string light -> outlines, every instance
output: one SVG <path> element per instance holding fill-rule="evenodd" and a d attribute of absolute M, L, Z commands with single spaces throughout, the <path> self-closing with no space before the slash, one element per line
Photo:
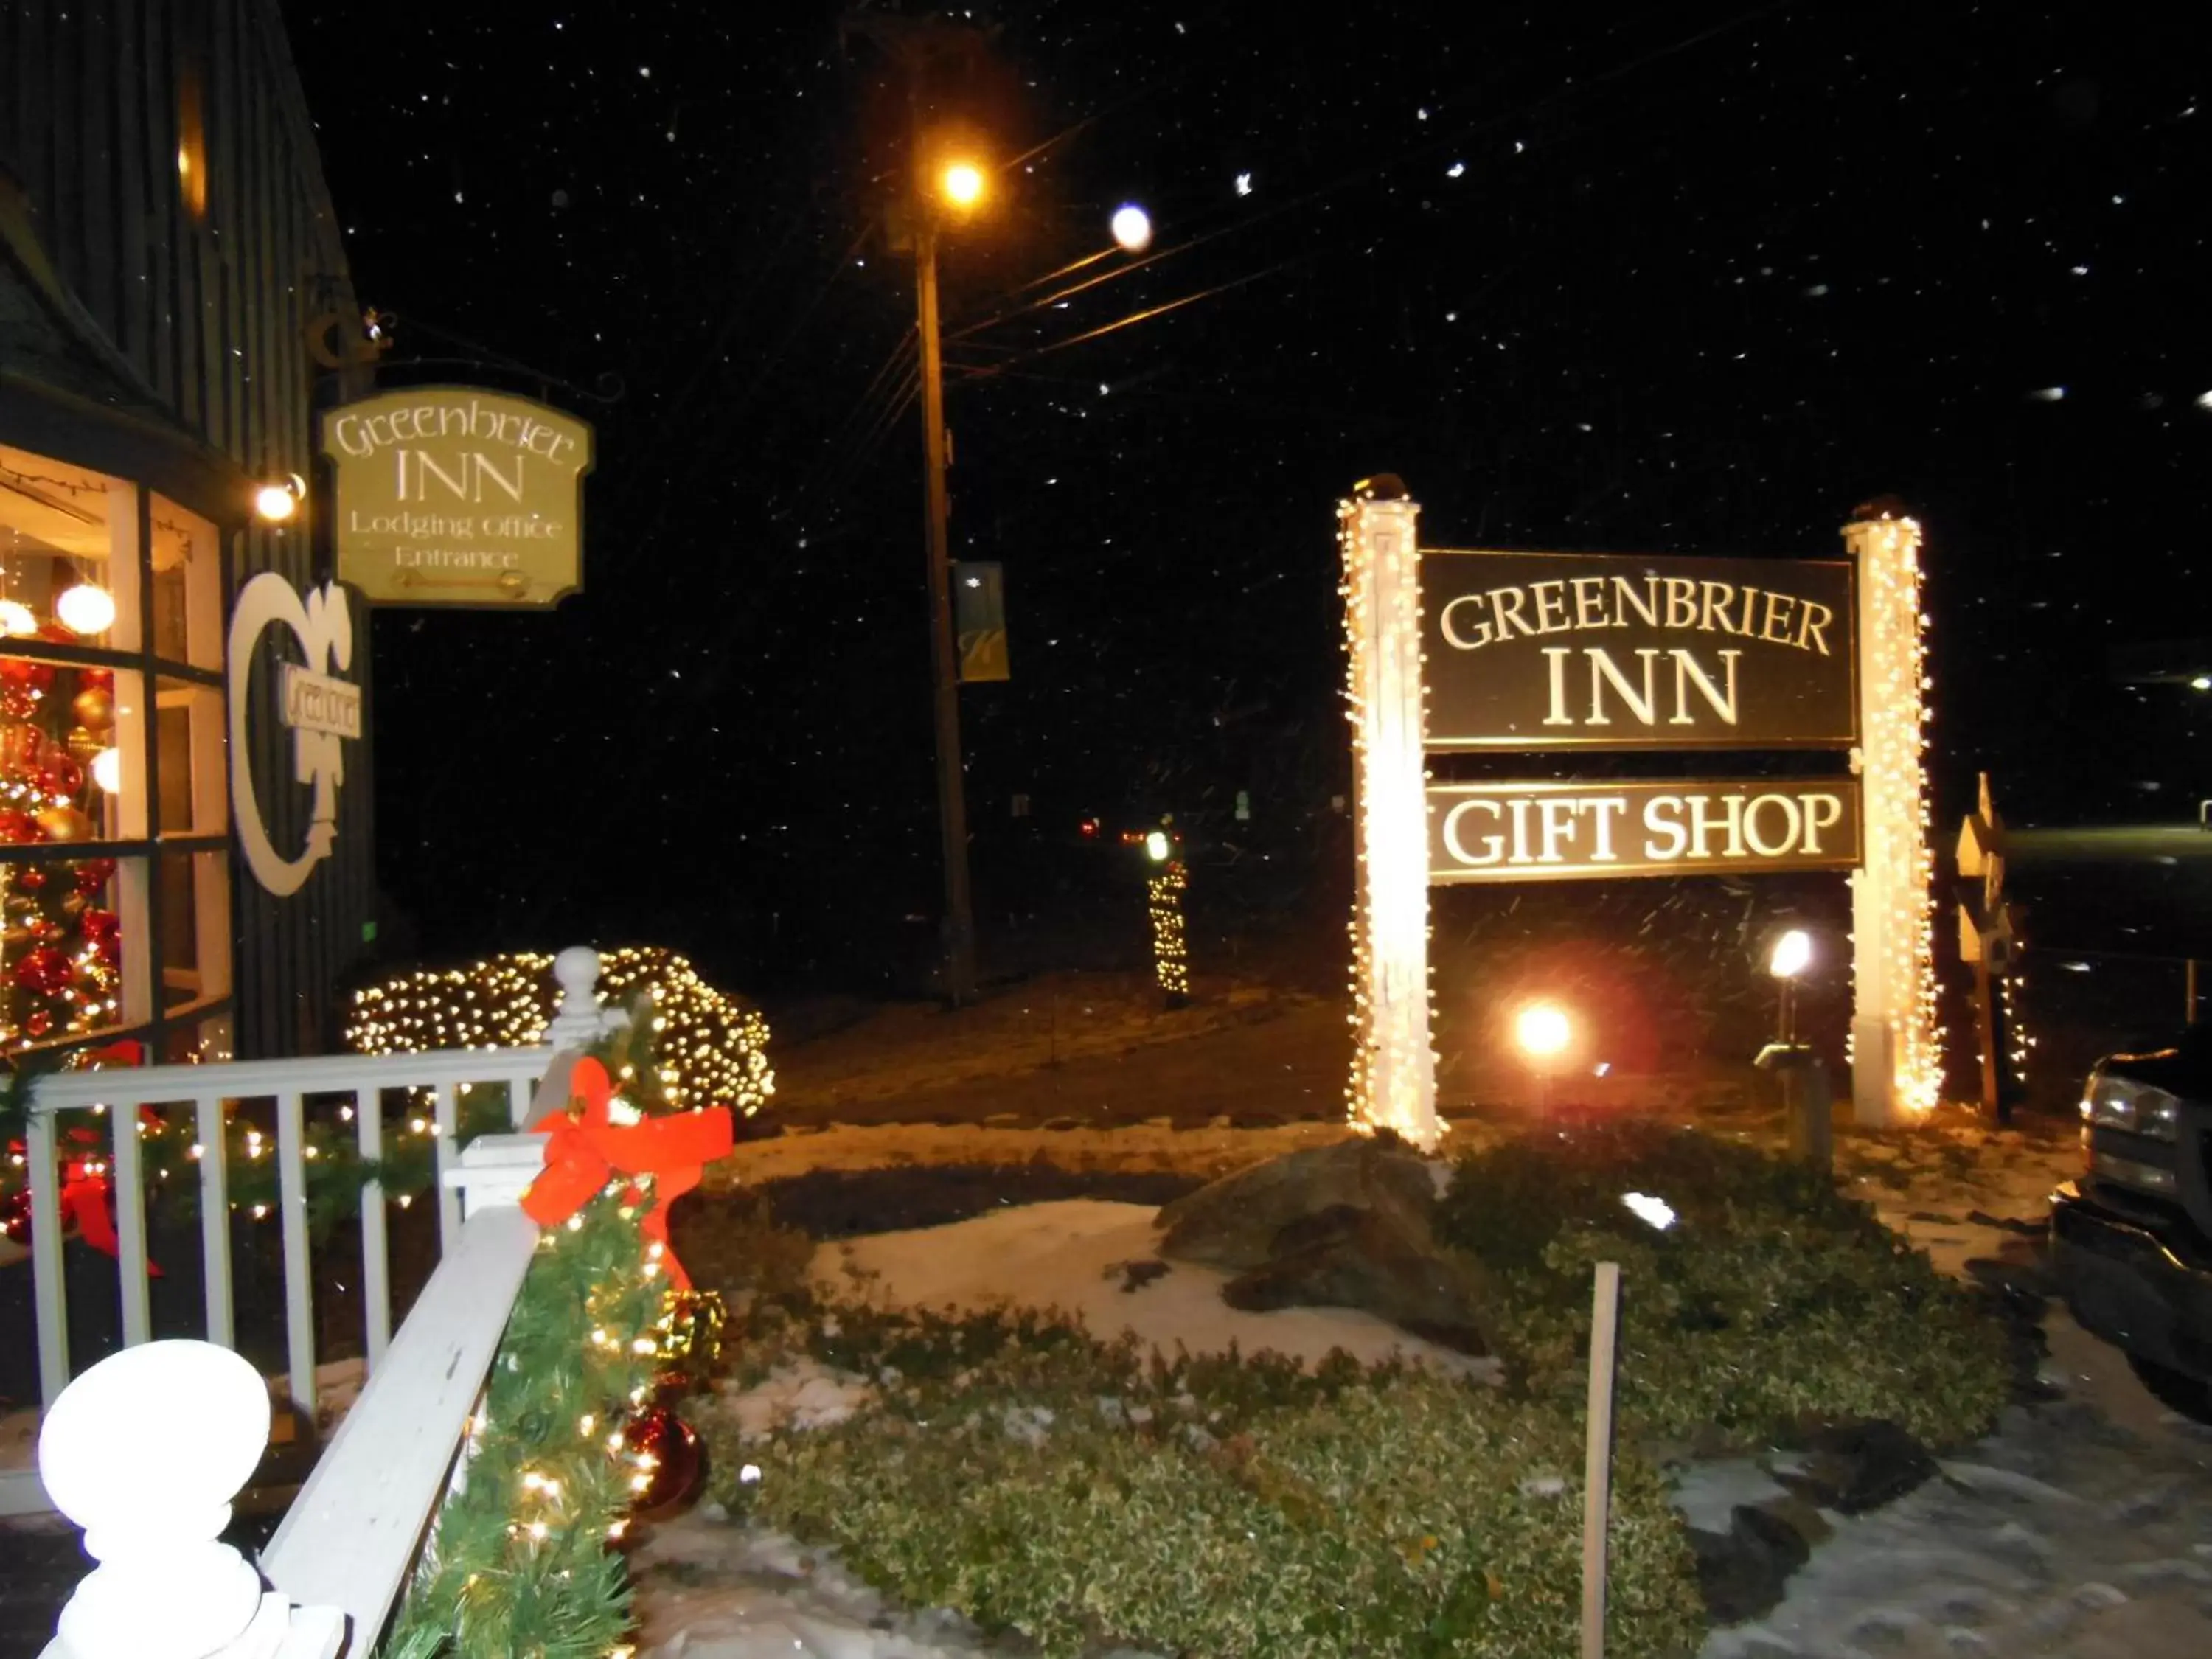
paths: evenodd
<path fill-rule="evenodd" d="M 1172 1004 L 1187 999 L 1189 985 L 1186 929 L 1182 900 L 1188 882 L 1185 866 L 1180 860 L 1170 860 L 1148 878 L 1147 900 L 1157 982 Z"/>
<path fill-rule="evenodd" d="M 441 1049 L 487 1049 L 530 1046 L 543 1042 L 559 1003 L 550 954 L 516 951 L 477 962 L 466 969 L 412 971 L 356 993 L 345 1037 L 355 1052 L 374 1055 Z M 603 1002 L 620 1003 L 638 989 L 653 993 L 664 1094 L 671 1106 L 724 1104 L 740 1115 L 754 1115 L 773 1094 L 774 1080 L 767 1055 L 769 1027 L 759 1012 L 705 982 L 685 957 L 660 947 L 623 947 L 602 955 L 599 988 Z"/>
<path fill-rule="evenodd" d="M 1864 864 L 1852 877 L 1856 1004 L 1852 1037 L 1854 1062 L 1859 1059 L 1863 1029 L 1881 1031 L 1887 1050 L 1888 1074 L 1873 1080 L 1886 1100 L 1916 1115 L 1931 1111 L 1940 1100 L 1942 1061 L 1934 959 L 1933 858 L 1925 767 L 1928 678 L 1920 567 L 1921 529 L 1916 520 L 1884 513 L 1846 526 L 1846 543 L 1857 559 L 1861 580 L 1863 747 L 1854 757 L 1863 778 Z"/>
<path fill-rule="evenodd" d="M 1353 732 L 1358 882 L 1351 929 L 1354 1052 L 1347 1097 L 1349 1121 L 1363 1133 L 1389 1129 L 1425 1151 L 1435 1148 L 1443 1133 L 1435 1110 L 1435 1054 L 1431 1043 L 1431 992 L 1428 966 L 1428 865 L 1424 752 L 1425 713 L 1415 504 L 1404 499 L 1376 499 L 1363 488 L 1358 499 L 1339 503 L 1348 672 L 1347 714 Z"/>

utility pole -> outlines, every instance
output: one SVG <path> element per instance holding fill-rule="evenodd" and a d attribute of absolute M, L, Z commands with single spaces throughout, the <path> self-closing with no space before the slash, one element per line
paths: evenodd
<path fill-rule="evenodd" d="M 951 588 L 947 439 L 944 417 L 937 267 L 938 234 L 945 207 L 970 208 L 983 191 L 983 174 L 972 165 L 959 168 L 972 189 L 965 197 L 951 194 L 949 180 L 929 178 L 940 135 L 931 132 L 925 84 L 933 63 L 974 60 L 988 41 L 989 33 L 962 21 L 935 16 L 912 18 L 857 9 L 845 15 L 840 35 L 865 37 L 898 67 L 905 81 L 912 120 L 906 201 L 897 210 L 915 259 L 924 439 L 927 568 L 930 620 L 934 738 L 945 895 L 941 945 L 945 994 L 956 1008 L 975 1000 L 978 979 L 964 796 L 964 757 L 960 732 L 957 666 Z"/>
<path fill-rule="evenodd" d="M 969 874 L 948 538 L 947 444 L 944 417 L 936 258 L 937 228 L 934 207 L 925 199 L 921 203 L 915 232 L 922 413 L 924 422 L 928 596 L 930 604 L 935 740 L 945 890 L 944 951 L 946 993 L 955 1007 L 974 1000 L 977 987 L 975 931 Z"/>

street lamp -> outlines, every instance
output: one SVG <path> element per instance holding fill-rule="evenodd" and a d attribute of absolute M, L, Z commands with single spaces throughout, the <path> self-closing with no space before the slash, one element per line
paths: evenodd
<path fill-rule="evenodd" d="M 988 192 L 984 172 L 975 161 L 956 156 L 933 169 L 933 191 L 917 189 L 914 227 L 926 465 L 926 525 L 933 684 L 933 698 L 945 899 L 945 965 L 946 995 L 956 1007 L 974 1000 L 977 986 L 975 931 L 968 854 L 957 675 L 950 574 L 946 441 L 944 419 L 941 346 L 936 258 L 939 228 L 946 211 L 965 214 L 979 208 Z"/>
<path fill-rule="evenodd" d="M 1796 1004 L 1796 981 L 1812 961 L 1812 945 L 1809 934 L 1802 929 L 1790 929 L 1781 935 L 1775 944 L 1769 958 L 1769 973 L 1778 981 L 1779 994 L 1776 1042 L 1785 1044 L 1795 1043 Z"/>
<path fill-rule="evenodd" d="M 1792 928 L 1781 934 L 1772 946 L 1766 966 L 1778 985 L 1777 1037 L 1753 1060 L 1756 1067 L 1776 1073 L 1782 1089 L 1790 1155 L 1825 1169 L 1832 1163 L 1831 1091 L 1823 1062 L 1811 1047 L 1798 1042 L 1796 1030 L 1796 981 L 1814 959 L 1811 937 L 1805 930 Z"/>
<path fill-rule="evenodd" d="M 1540 1115 L 1548 1115 L 1551 1073 L 1553 1065 L 1566 1049 L 1572 1037 L 1572 1024 L 1565 1012 L 1553 1004 L 1537 1001 L 1522 1008 L 1516 1018 L 1514 1030 L 1515 1041 L 1527 1060 L 1537 1084 Z"/>
<path fill-rule="evenodd" d="M 956 160 L 945 165 L 939 175 L 939 192 L 945 203 L 962 210 L 972 210 L 981 203 L 986 190 L 984 175 L 979 167 L 970 161 Z"/>

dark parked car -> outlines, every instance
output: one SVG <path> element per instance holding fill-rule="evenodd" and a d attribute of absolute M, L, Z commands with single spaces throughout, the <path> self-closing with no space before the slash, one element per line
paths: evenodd
<path fill-rule="evenodd" d="M 2053 1263 L 2073 1316 L 2086 1328 L 2124 1350 L 2139 1376 L 2164 1403 L 2200 1420 L 2212 1421 L 2212 1023 L 2193 1024 L 2174 1047 L 2106 1057 L 2091 1072 L 2082 1101 L 2085 1174 L 2054 1194 L 2051 1233 Z"/>

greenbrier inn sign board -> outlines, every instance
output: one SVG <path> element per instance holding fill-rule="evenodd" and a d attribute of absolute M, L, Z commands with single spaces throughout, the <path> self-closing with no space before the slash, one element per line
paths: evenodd
<path fill-rule="evenodd" d="M 527 399 L 477 389 L 447 386 L 389 391 L 325 411 L 319 419 L 319 447 L 335 471 L 334 540 L 338 576 L 380 605 L 547 609 L 581 586 L 582 480 L 593 464 L 593 429 L 574 416 Z"/>
<path fill-rule="evenodd" d="M 1849 748 L 1859 740 L 1854 568 L 1849 561 L 1422 550 L 1422 642 L 1428 690 L 1426 745 L 1432 750 Z"/>

